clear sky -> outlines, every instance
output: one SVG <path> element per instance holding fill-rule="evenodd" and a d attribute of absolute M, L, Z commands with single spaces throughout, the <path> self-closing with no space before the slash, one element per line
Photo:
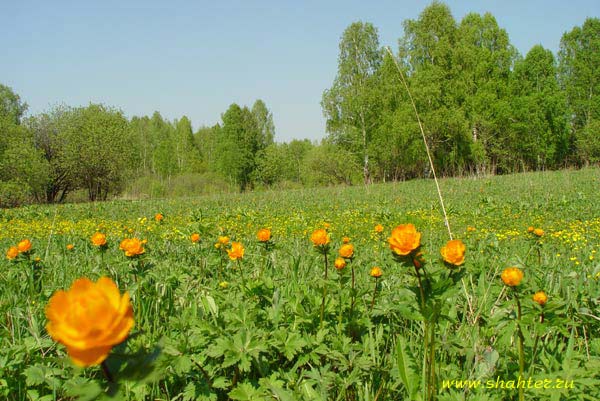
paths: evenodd
<path fill-rule="evenodd" d="M 381 44 L 397 49 L 397 40 L 403 35 L 402 22 L 407 19 L 415 19 L 431 0 L 358 1 L 228 1 L 42 1 L 0 0 L 0 32 L 2 40 L 2 58 L 0 62 L 0 83 L 11 87 L 29 106 L 29 114 L 37 114 L 61 103 L 72 106 L 86 105 L 90 102 L 99 102 L 121 109 L 127 116 L 150 115 L 156 110 L 169 120 L 188 115 L 195 129 L 204 125 L 214 125 L 231 103 L 251 106 L 255 99 L 263 99 L 274 115 L 277 142 L 296 138 L 318 139 L 325 136 L 325 122 L 320 105 L 322 91 L 331 86 L 337 70 L 338 45 L 342 32 L 350 23 L 359 20 L 373 23 L 378 28 Z M 535 44 L 540 44 L 556 53 L 563 33 L 583 24 L 586 17 L 600 17 L 600 0 L 446 0 L 457 22 L 468 12 L 491 12 L 523 55 Z"/>

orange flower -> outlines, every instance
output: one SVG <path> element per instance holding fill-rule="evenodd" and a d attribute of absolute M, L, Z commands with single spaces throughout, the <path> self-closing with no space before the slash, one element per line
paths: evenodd
<path fill-rule="evenodd" d="M 543 291 L 537 291 L 533 296 L 533 301 L 537 303 L 541 306 L 543 306 L 547 303 L 548 299 L 548 298 L 545 292 Z"/>
<path fill-rule="evenodd" d="M 12 247 L 9 247 L 6 253 L 6 258 L 10 260 L 14 260 L 18 256 L 19 252 L 18 248 L 14 246 L 10 246 Z"/>
<path fill-rule="evenodd" d="M 68 251 L 72 251 L 74 249 L 74 245 L 72 244 L 68 244 L 67 243 L 66 248 Z"/>
<path fill-rule="evenodd" d="M 243 259 L 244 254 L 245 250 L 243 246 L 240 242 L 232 242 L 231 245 L 231 249 L 227 250 L 228 255 L 231 260 L 236 260 Z"/>
<path fill-rule="evenodd" d="M 393 229 L 391 236 L 388 240 L 391 250 L 397 255 L 404 256 L 409 254 L 420 246 L 421 233 L 417 232 L 415 226 L 412 224 L 402 224 Z"/>
<path fill-rule="evenodd" d="M 30 240 L 28 239 L 24 239 L 17 244 L 17 248 L 19 253 L 26 253 L 30 251 L 32 247 L 32 244 Z"/>
<path fill-rule="evenodd" d="M 375 232 L 378 233 L 382 233 L 384 229 L 384 228 L 381 224 L 377 224 L 374 228 Z"/>
<path fill-rule="evenodd" d="M 370 273 L 369 273 L 371 277 L 377 278 L 381 277 L 383 272 L 382 271 L 380 267 L 376 266 L 375 266 L 371 268 Z"/>
<path fill-rule="evenodd" d="M 142 241 L 137 238 L 126 238 L 121 241 L 119 248 L 125 252 L 126 257 L 133 257 L 138 256 L 146 252 L 143 246 L 147 241 Z"/>
<path fill-rule="evenodd" d="M 157 213 L 154 218 L 155 218 L 155 221 L 159 222 L 159 223 L 163 221 L 164 217 L 162 213 Z"/>
<path fill-rule="evenodd" d="M 102 233 L 98 232 L 97 232 L 91 237 L 91 241 L 93 245 L 99 247 L 103 247 L 107 245 L 106 235 Z"/>
<path fill-rule="evenodd" d="M 316 229 L 311 235 L 310 240 L 313 242 L 314 246 L 324 246 L 330 243 L 330 239 L 329 235 L 325 229 Z"/>
<path fill-rule="evenodd" d="M 461 240 L 450 240 L 445 246 L 441 248 L 441 253 L 443 260 L 449 264 L 456 266 L 461 266 L 464 262 L 465 252 L 466 248 L 464 244 Z"/>
<path fill-rule="evenodd" d="M 524 275 L 522 270 L 516 267 L 509 267 L 504 270 L 501 274 L 501 278 L 505 285 L 512 287 L 518 286 L 522 280 Z"/>
<path fill-rule="evenodd" d="M 323 225 L 323 226 L 326 230 L 330 228 L 331 227 L 330 223 L 325 222 Z"/>
<path fill-rule="evenodd" d="M 539 236 L 537 237 L 542 237 L 544 234 L 544 230 L 540 228 L 537 228 L 533 230 L 534 235 Z"/>
<path fill-rule="evenodd" d="M 334 264 L 334 265 L 337 270 L 341 270 L 342 269 L 346 266 L 346 262 L 344 258 L 340 257 L 339 257 L 335 259 Z"/>
<path fill-rule="evenodd" d="M 266 228 L 262 228 L 256 233 L 257 237 L 260 242 L 268 242 L 271 238 L 271 232 L 270 230 Z"/>
<path fill-rule="evenodd" d="M 532 233 L 534 231 L 534 227 L 533 226 L 529 226 L 527 229 L 528 234 L 529 233 Z"/>
<path fill-rule="evenodd" d="M 339 255 L 344 258 L 349 259 L 353 257 L 354 253 L 354 248 L 352 244 L 346 243 L 341 247 L 339 251 Z"/>
<path fill-rule="evenodd" d="M 197 233 L 193 233 L 190 237 L 191 242 L 194 243 L 198 243 L 200 240 L 200 235 Z"/>
<path fill-rule="evenodd" d="M 229 243 L 230 239 L 228 236 L 219 236 L 218 239 L 218 243 L 222 245 L 227 245 Z"/>
<path fill-rule="evenodd" d="M 126 291 L 121 297 L 119 290 L 116 285 L 110 278 L 102 277 L 95 283 L 86 278 L 77 279 L 68 291 L 59 290 L 53 294 L 49 301 L 45 311 L 48 322 L 45 328 L 54 340 L 65 345 L 69 356 L 76 365 L 84 367 L 99 364 L 106 359 L 112 347 L 124 341 L 127 337 L 134 324 L 133 311 L 129 296 Z"/>

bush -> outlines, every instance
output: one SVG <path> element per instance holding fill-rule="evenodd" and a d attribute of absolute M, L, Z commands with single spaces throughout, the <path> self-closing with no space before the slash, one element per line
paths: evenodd
<path fill-rule="evenodd" d="M 19 182 L 21 181 L 12 180 L 10 181 L 0 181 L 0 207 L 5 208 L 13 207 L 17 207 L 22 205 L 26 203 L 30 200 L 30 187 L 25 183 Z"/>

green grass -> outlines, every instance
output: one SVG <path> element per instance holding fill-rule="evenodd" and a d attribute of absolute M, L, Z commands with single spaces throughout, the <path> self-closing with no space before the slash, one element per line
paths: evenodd
<path fill-rule="evenodd" d="M 413 223 L 422 234 L 422 248 L 432 280 L 431 299 L 438 305 L 440 317 L 436 329 L 436 377 L 438 400 L 517 400 L 517 389 L 485 388 L 487 380 L 515 381 L 519 373 L 515 302 L 499 276 L 507 266 L 519 266 L 526 274 L 518 292 L 522 303 L 526 378 L 574 380 L 572 389 L 525 389 L 525 399 L 600 399 L 599 281 L 600 207 L 600 170 L 589 169 L 473 179 L 444 179 L 441 183 L 453 236 L 464 241 L 467 251 L 465 266 L 451 274 L 440 260 L 439 248 L 449 240 L 432 180 L 420 180 L 394 184 L 211 196 L 176 200 L 37 206 L 0 211 L 0 246 L 5 250 L 25 237 L 32 240 L 39 264 L 24 259 L 0 262 L 0 398 L 49 400 L 114 395 L 127 399 L 237 400 L 393 400 L 422 395 L 423 323 L 429 312 L 420 307 L 415 271 L 394 260 L 385 240 L 397 224 Z M 93 279 L 107 275 L 132 297 L 136 325 L 127 341 L 114 349 L 107 363 L 119 383 L 109 385 L 98 366 L 80 370 L 71 364 L 62 345 L 58 345 L 46 334 L 44 308 L 51 295 L 83 276 Z M 308 238 L 311 232 L 327 223 L 332 237 L 331 262 L 346 235 L 355 246 L 356 258 L 339 274 L 330 266 L 328 281 L 323 279 L 323 256 L 316 252 Z M 221 234 L 243 243 L 247 250 L 239 267 L 213 246 Z M 118 248 L 121 240 L 129 235 L 147 239 L 147 250 L 140 260 L 128 260 Z M 275 248 L 268 252 L 256 241 L 255 232 L 262 227 L 271 227 Z M 443 389 L 443 380 L 482 380 L 479 389 Z M 89 237 L 98 230 L 107 233 L 110 247 L 102 254 L 90 244 Z M 530 299 L 537 290 L 545 290 L 550 299 L 544 309 L 544 323 L 538 322 L 542 309 Z M 370 308 L 375 282 L 367 273 L 375 265 L 382 267 L 374 310 Z M 527 226 L 545 229 L 541 240 L 527 233 Z M 319 316 L 324 286 L 327 294 L 322 325 Z M 189 234 L 201 233 L 201 244 L 191 244 Z M 386 227 L 382 238 L 372 230 L 377 223 Z M 356 274 L 356 291 L 350 289 L 352 265 Z M 161 225 L 153 220 L 158 211 L 166 216 Z M 74 251 L 66 251 L 66 244 L 75 244 Z"/>

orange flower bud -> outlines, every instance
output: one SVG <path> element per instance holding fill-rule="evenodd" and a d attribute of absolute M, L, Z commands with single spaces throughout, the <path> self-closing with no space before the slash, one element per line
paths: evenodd
<path fill-rule="evenodd" d="M 539 236 L 537 237 L 542 237 L 544 234 L 544 230 L 540 228 L 537 228 L 533 230 L 534 235 Z"/>
<path fill-rule="evenodd" d="M 157 213 L 155 216 L 155 221 L 159 222 L 159 223 L 163 221 L 164 219 L 164 217 L 162 213 Z"/>
<path fill-rule="evenodd" d="M 101 247 L 105 246 L 107 244 L 106 235 L 102 233 L 98 232 L 97 232 L 91 237 L 91 241 L 94 246 Z"/>
<path fill-rule="evenodd" d="M 337 270 L 341 270 L 342 269 L 346 266 L 346 262 L 344 258 L 340 257 L 339 257 L 335 259 L 334 264 L 334 265 Z"/>
<path fill-rule="evenodd" d="M 518 286 L 522 280 L 524 275 L 522 270 L 516 267 L 509 267 L 504 270 L 501 274 L 501 278 L 505 285 L 512 287 Z"/>
<path fill-rule="evenodd" d="M 369 273 L 371 277 L 377 278 L 381 277 L 383 272 L 382 271 L 380 267 L 376 266 L 375 266 L 371 268 L 370 273 Z"/>
<path fill-rule="evenodd" d="M 374 231 L 377 233 L 382 233 L 384 229 L 384 228 L 381 224 L 377 224 L 374 228 Z"/>
<path fill-rule="evenodd" d="M 310 238 L 314 246 L 323 246 L 329 244 L 330 240 L 330 239 L 329 235 L 325 229 L 317 229 L 312 233 Z"/>
<path fill-rule="evenodd" d="M 354 255 L 354 246 L 351 244 L 347 243 L 343 245 L 342 246 L 339 251 L 339 255 L 344 258 L 349 259 L 353 257 Z"/>
<path fill-rule="evenodd" d="M 539 291 L 535 293 L 532 298 L 534 302 L 538 303 L 539 305 L 543 306 L 547 303 L 548 299 L 548 298 L 545 292 L 543 291 Z"/>
<path fill-rule="evenodd" d="M 271 232 L 269 229 L 265 228 L 261 229 L 257 232 L 257 237 L 260 243 L 261 242 L 268 242 L 271 238 Z"/>
<path fill-rule="evenodd" d="M 74 249 L 74 245 L 72 244 L 68 244 L 67 243 L 66 248 L 68 251 L 72 251 Z"/>
<path fill-rule="evenodd" d="M 461 266 L 464 262 L 465 252 L 466 248 L 464 244 L 461 240 L 451 240 L 443 247 L 442 247 L 440 251 L 444 261 L 449 264 L 456 266 Z"/>
<path fill-rule="evenodd" d="M 198 243 L 200 240 L 200 235 L 197 233 L 193 233 L 190 237 L 191 242 L 194 243 Z"/>
<path fill-rule="evenodd" d="M 10 260 L 14 260 L 19 255 L 19 251 L 17 247 L 13 246 L 9 247 L 6 253 L 6 258 Z"/>
<path fill-rule="evenodd" d="M 26 253 L 30 251 L 32 247 L 32 244 L 30 240 L 28 239 L 24 239 L 17 244 L 17 248 L 20 253 Z"/>
<path fill-rule="evenodd" d="M 227 250 L 228 255 L 231 260 L 236 260 L 243 259 L 244 254 L 245 250 L 243 246 L 240 242 L 232 242 L 231 245 L 231 249 Z"/>

